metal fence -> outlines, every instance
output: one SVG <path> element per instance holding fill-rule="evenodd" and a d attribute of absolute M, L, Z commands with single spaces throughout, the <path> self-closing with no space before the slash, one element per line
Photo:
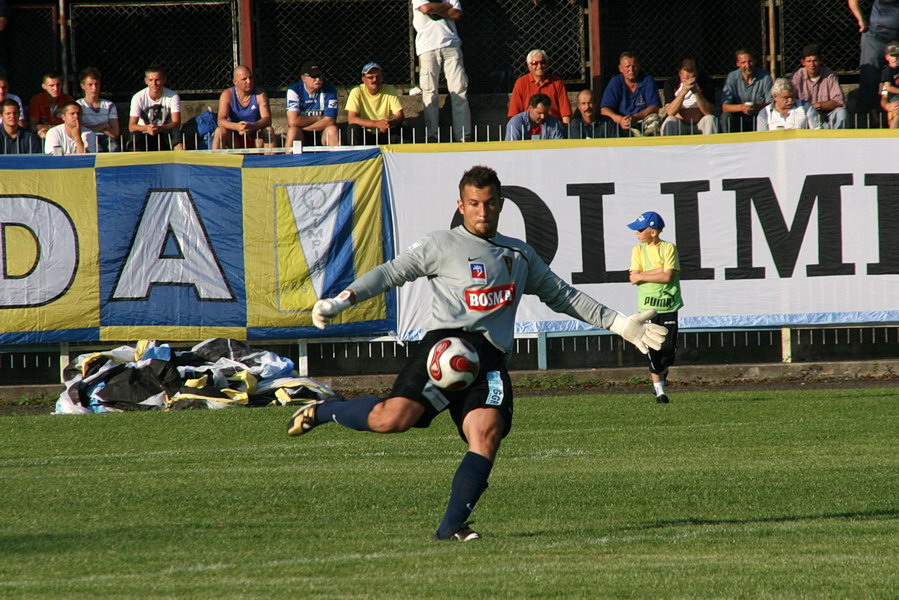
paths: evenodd
<path fill-rule="evenodd" d="M 876 372 L 876 361 L 899 359 L 899 325 L 871 325 L 852 327 L 759 329 L 754 330 L 680 330 L 678 337 L 678 365 L 724 365 L 794 363 L 868 360 L 872 362 L 872 375 Z M 549 334 L 516 338 L 508 367 L 513 370 L 614 368 L 646 366 L 646 357 L 616 336 L 603 332 L 583 332 L 579 334 Z M 271 351 L 291 359 L 298 365 L 307 365 L 311 377 L 390 374 L 399 371 L 418 342 L 401 344 L 385 339 L 305 340 L 303 344 L 283 342 L 252 342 L 254 347 Z M 60 370 L 69 359 L 82 352 L 104 350 L 109 346 L 94 344 L 76 348 L 65 344 L 60 348 L 30 348 L 0 347 L 0 385 L 35 384 L 51 384 L 60 382 Z"/>
<path fill-rule="evenodd" d="M 183 2 L 92 4 L 71 3 L 69 16 L 71 36 L 70 41 L 72 74 L 77 76 L 77 70 L 89 65 L 97 67 L 103 75 L 103 92 L 114 97 L 128 97 L 143 87 L 144 69 L 151 65 L 157 65 L 165 69 L 170 87 L 186 94 L 207 93 L 216 95 L 231 82 L 231 72 L 237 59 L 236 44 L 236 6 L 231 0 L 218 2 Z"/>

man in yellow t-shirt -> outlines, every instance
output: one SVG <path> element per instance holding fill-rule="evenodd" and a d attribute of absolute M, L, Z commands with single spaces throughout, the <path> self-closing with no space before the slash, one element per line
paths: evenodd
<path fill-rule="evenodd" d="M 674 364 L 677 347 L 678 323 L 678 311 L 683 305 L 680 291 L 678 250 L 674 244 L 661 240 L 660 235 L 664 227 L 664 219 L 655 211 L 646 211 L 627 226 L 636 232 L 637 241 L 641 242 L 632 249 L 630 270 L 630 282 L 638 286 L 639 307 L 641 311 L 651 308 L 656 310 L 657 314 L 651 321 L 667 328 L 666 339 L 659 350 L 649 350 L 648 356 L 655 397 L 658 403 L 669 403 L 665 388 L 669 367 Z"/>
<path fill-rule="evenodd" d="M 383 71 L 379 64 L 370 61 L 362 69 L 362 84 L 351 90 L 345 107 L 348 118 L 348 140 L 350 145 L 363 145 L 397 143 L 402 142 L 402 128 L 405 116 L 394 86 L 383 84 Z"/>

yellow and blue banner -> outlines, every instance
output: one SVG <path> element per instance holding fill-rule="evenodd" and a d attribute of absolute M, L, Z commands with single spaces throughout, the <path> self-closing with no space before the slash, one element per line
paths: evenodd
<path fill-rule="evenodd" d="M 0 157 L 0 309 L 0 344 L 141 339 L 192 340 L 216 337 L 267 339 L 321 335 L 311 324 L 310 311 L 316 299 L 336 294 L 358 275 L 394 255 L 380 151 L 366 150 L 261 157 L 192 153 L 128 153 L 78 157 L 30 156 Z M 353 308 L 336 330 L 346 334 L 371 334 L 390 330 L 395 322 L 395 301 L 388 295 Z"/>

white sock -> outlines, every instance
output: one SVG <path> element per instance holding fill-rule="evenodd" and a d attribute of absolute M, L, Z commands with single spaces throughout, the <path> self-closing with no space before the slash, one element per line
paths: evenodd
<path fill-rule="evenodd" d="M 657 397 L 661 395 L 665 394 L 665 382 L 663 381 L 653 382 L 654 391 Z"/>

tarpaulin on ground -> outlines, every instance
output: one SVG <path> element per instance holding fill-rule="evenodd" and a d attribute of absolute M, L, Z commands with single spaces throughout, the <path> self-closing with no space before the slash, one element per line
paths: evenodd
<path fill-rule="evenodd" d="M 284 405 L 334 397 L 335 393 L 326 385 L 297 375 L 292 360 L 268 351 L 254 349 L 241 341 L 222 338 L 212 338 L 197 344 L 189 350 L 176 350 L 168 345 L 145 339 L 134 346 L 121 346 L 107 350 L 79 355 L 64 369 L 65 389 L 57 399 L 55 414 L 79 414 L 146 410 L 213 409 L 240 406 Z"/>

